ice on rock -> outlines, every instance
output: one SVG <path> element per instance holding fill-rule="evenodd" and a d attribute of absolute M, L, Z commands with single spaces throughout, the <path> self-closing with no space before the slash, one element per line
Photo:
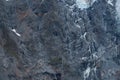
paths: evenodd
<path fill-rule="evenodd" d="M 21 35 L 18 33 L 17 33 L 15 29 L 12 29 L 12 30 L 16 35 L 20 37 Z"/>

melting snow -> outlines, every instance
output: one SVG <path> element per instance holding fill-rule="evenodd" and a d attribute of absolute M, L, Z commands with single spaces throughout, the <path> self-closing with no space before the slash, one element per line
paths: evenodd
<path fill-rule="evenodd" d="M 81 10 L 88 8 L 97 0 L 91 0 L 91 2 L 88 1 L 90 0 L 76 0 L 76 5 L 77 3 L 78 8 L 81 8 Z"/>
<path fill-rule="evenodd" d="M 91 68 L 89 66 L 84 72 L 83 76 L 84 74 L 84 80 L 86 80 L 86 78 L 88 78 L 90 74 Z"/>
<path fill-rule="evenodd" d="M 113 7 L 113 2 L 112 4 L 113 0 L 108 0 L 108 4 L 112 5 Z"/>
<path fill-rule="evenodd" d="M 12 30 L 16 35 L 20 37 L 21 35 L 18 33 L 17 33 L 15 29 L 12 29 Z"/>

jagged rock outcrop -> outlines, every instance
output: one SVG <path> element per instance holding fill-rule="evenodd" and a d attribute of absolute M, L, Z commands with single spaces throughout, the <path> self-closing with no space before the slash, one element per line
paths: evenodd
<path fill-rule="evenodd" d="M 0 0 L 0 61 L 1 59 L 0 66 L 0 80 L 120 80 L 120 45 L 119 14 L 119 0 L 5 0 Z"/>

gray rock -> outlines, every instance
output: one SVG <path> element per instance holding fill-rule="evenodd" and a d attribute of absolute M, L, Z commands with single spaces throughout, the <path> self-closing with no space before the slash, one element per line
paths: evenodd
<path fill-rule="evenodd" d="M 114 0 L 113 1 L 109 0 L 95 0 L 97 1 L 90 0 L 86 4 L 86 2 L 81 0 L 81 3 L 76 3 L 76 0 L 10 0 L 6 1 L 4 0 L 0 0 L 0 62 L 0 80 L 119 80 L 120 70 L 120 41 L 119 20 L 118 1 Z"/>

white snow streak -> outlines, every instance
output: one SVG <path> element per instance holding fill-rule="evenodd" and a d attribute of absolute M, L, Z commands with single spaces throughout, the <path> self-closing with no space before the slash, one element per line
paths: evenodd
<path fill-rule="evenodd" d="M 98 56 L 96 54 L 92 54 L 93 58 L 96 58 L 97 60 Z"/>
<path fill-rule="evenodd" d="M 86 80 L 86 78 L 88 78 L 90 74 L 91 68 L 89 67 L 84 71 L 83 76 L 84 74 L 84 80 Z"/>
<path fill-rule="evenodd" d="M 84 39 L 86 39 L 87 32 L 86 31 L 83 35 Z"/>
<path fill-rule="evenodd" d="M 86 39 L 87 32 L 85 32 L 82 36 L 81 34 L 81 38 Z"/>
<path fill-rule="evenodd" d="M 20 37 L 21 35 L 18 33 L 17 33 L 15 29 L 12 29 L 12 30 L 16 35 Z"/>
<path fill-rule="evenodd" d="M 81 28 L 81 26 L 77 24 L 76 23 L 76 27 Z"/>
<path fill-rule="evenodd" d="M 94 72 L 96 73 L 97 70 L 96 66 L 94 69 L 93 67 Z"/>

